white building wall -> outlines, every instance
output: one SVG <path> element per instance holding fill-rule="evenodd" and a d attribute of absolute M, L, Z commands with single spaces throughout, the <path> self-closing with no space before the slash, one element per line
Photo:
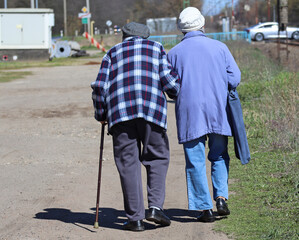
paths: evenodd
<path fill-rule="evenodd" d="M 0 49 L 49 49 L 51 46 L 52 31 L 51 30 L 52 26 L 54 26 L 54 14 L 52 9 L 0 9 Z"/>

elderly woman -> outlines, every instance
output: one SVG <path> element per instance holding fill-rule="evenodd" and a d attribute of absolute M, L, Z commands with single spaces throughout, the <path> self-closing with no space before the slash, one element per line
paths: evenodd
<path fill-rule="evenodd" d="M 232 136 L 232 132 L 229 122 L 227 112 L 227 103 L 228 89 L 237 87 L 240 82 L 240 71 L 233 57 L 224 43 L 205 37 L 204 30 L 205 19 L 197 8 L 189 7 L 182 11 L 179 17 L 178 26 L 184 35 L 184 39 L 168 53 L 168 59 L 180 77 L 182 82 L 180 93 L 176 101 L 176 117 L 179 143 L 183 145 L 185 154 L 188 197 L 190 210 L 203 210 L 198 220 L 202 222 L 213 222 L 215 218 L 212 211 L 213 205 L 209 191 L 206 173 L 205 156 L 205 143 L 208 138 L 209 153 L 208 158 L 211 163 L 211 174 L 213 186 L 213 198 L 216 202 L 217 211 L 219 215 L 229 215 L 230 213 L 226 201 L 228 198 L 228 185 L 229 157 L 227 149 L 228 141 L 228 136 Z"/>

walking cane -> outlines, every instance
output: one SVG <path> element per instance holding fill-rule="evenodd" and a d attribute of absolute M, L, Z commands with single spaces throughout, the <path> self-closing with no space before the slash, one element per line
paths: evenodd
<path fill-rule="evenodd" d="M 105 124 L 102 124 L 101 135 L 100 148 L 99 163 L 98 180 L 97 194 L 96 207 L 96 217 L 94 225 L 94 228 L 99 228 L 98 220 L 99 210 L 99 204 L 100 194 L 101 176 L 102 168 L 103 152 L 104 138 Z"/>

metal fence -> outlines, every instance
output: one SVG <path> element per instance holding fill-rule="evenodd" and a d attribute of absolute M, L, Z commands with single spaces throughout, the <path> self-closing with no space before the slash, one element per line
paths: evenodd
<path fill-rule="evenodd" d="M 151 36 L 147 39 L 159 42 L 163 45 L 169 45 L 173 46 L 177 44 L 182 40 L 183 36 L 184 35 L 162 35 L 158 36 Z"/>
<path fill-rule="evenodd" d="M 235 31 L 231 32 L 227 32 L 211 33 L 206 33 L 206 36 L 211 37 L 209 38 L 215 39 L 221 41 L 239 40 L 245 40 L 251 43 L 251 39 L 250 34 L 249 34 L 245 31 Z"/>
<path fill-rule="evenodd" d="M 249 34 L 245 31 L 236 31 L 232 32 L 228 32 L 210 33 L 205 33 L 206 36 L 213 39 L 221 41 L 229 41 L 240 40 L 244 40 L 250 43 L 251 43 L 251 39 L 250 34 Z M 169 45 L 173 46 L 177 44 L 182 40 L 183 36 L 184 35 L 162 35 L 158 36 L 150 36 L 149 39 L 155 41 L 159 42 L 164 45 Z"/>

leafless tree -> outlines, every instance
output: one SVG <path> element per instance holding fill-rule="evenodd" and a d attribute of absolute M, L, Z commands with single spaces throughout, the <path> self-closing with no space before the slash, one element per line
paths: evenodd
<path fill-rule="evenodd" d="M 138 0 L 140 1 L 135 1 L 135 5 L 134 6 L 132 10 L 131 8 L 131 16 L 133 16 L 133 20 L 138 22 L 145 23 L 146 19 L 151 18 L 173 17 L 178 17 L 180 12 L 183 10 L 183 1 L 181 0 Z M 201 9 L 203 1 L 199 0 L 191 0 L 190 2 L 190 6 L 196 7 L 199 9 Z"/>
<path fill-rule="evenodd" d="M 183 8 L 183 0 L 115 0 L 111 1 L 101 0 L 90 0 L 90 8 L 92 16 L 91 20 L 95 21 L 94 27 L 100 29 L 102 33 L 107 29 L 106 22 L 107 20 L 111 20 L 114 25 L 122 26 L 129 21 L 134 21 L 142 23 L 145 23 L 147 18 L 177 17 Z M 235 18 L 243 25 L 250 25 L 255 23 L 257 17 L 259 22 L 267 20 L 267 0 L 237 0 L 235 6 Z M 55 25 L 53 29 L 53 34 L 59 34 L 60 30 L 63 30 L 63 0 L 39 0 L 39 8 L 50 8 L 54 10 L 55 18 Z M 67 15 L 72 17 L 68 19 L 68 27 L 77 26 L 74 28 L 81 28 L 81 33 L 83 30 L 83 25 L 76 18 L 81 10 L 86 4 L 86 0 L 67 0 Z M 299 25 L 299 0 L 288 0 L 289 20 L 290 25 Z M 8 8 L 30 8 L 30 0 L 8 0 Z M 190 0 L 190 5 L 201 9 L 204 0 Z M 271 0 L 271 19 L 273 19 L 273 9 L 276 5 L 276 0 Z M 245 3 L 250 6 L 250 11 L 246 12 L 244 8 Z M 4 7 L 3 1 L 0 2 L 0 7 Z M 220 16 L 215 16 L 214 19 L 218 18 Z M 215 0 L 214 2 L 221 1 L 219 0 Z"/>

